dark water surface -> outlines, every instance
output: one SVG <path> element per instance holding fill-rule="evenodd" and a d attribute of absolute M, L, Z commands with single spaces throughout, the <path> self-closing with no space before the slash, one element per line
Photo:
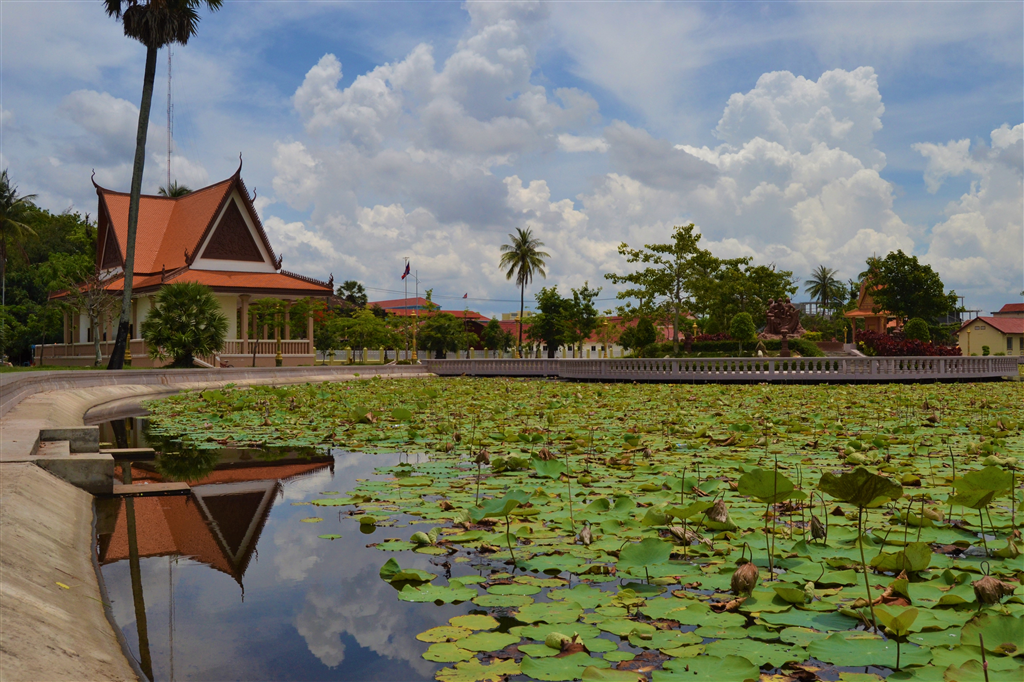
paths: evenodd
<path fill-rule="evenodd" d="M 271 462 L 258 452 L 223 450 L 210 453 L 217 455 L 215 468 L 194 484 L 190 495 L 136 498 L 132 502 L 137 550 L 132 548 L 129 504 L 121 499 L 97 504 L 97 553 L 114 617 L 128 643 L 132 655 L 154 680 L 430 680 L 441 665 L 420 658 L 429 644 L 415 640 L 415 635 L 454 616 L 481 610 L 470 603 L 439 606 L 398 601 L 396 591 L 377 574 L 392 553 L 365 547 L 390 536 L 406 539 L 423 525 L 379 529 L 363 535 L 357 521 L 334 508 L 292 504 L 324 497 L 323 492 L 346 492 L 356 485 L 356 478 L 372 478 L 374 468 L 396 464 L 399 456 L 323 451 L 312 457 L 277 452 Z M 135 446 L 145 444 L 144 419 L 127 421 L 127 441 L 104 424 L 100 440 Z M 431 557 L 403 551 L 401 565 L 444 574 Z M 169 480 L 153 462 L 135 462 L 132 467 L 133 480 Z M 455 565 L 455 574 L 475 573 L 467 564 Z M 322 516 L 322 523 L 303 523 L 302 518 Z M 341 540 L 320 539 L 320 534 L 341 534 Z M 133 582 L 132 563 L 137 554 L 138 575 Z"/>

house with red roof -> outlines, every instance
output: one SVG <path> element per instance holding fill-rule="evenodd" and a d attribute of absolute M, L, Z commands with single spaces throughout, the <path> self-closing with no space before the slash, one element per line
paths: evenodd
<path fill-rule="evenodd" d="M 1017 306 L 1021 304 L 1008 304 L 992 316 L 986 317 L 976 317 L 964 323 L 958 331 L 958 344 L 964 356 L 992 354 L 1024 355 L 1024 309 L 1017 317 L 1012 309 L 1007 311 L 1011 306 Z"/>
<path fill-rule="evenodd" d="M 289 304 L 305 298 L 327 299 L 333 292 L 333 277 L 327 282 L 282 270 L 282 259 L 272 247 L 241 176 L 241 165 L 230 178 L 179 197 L 141 196 L 134 258 L 129 348 L 134 366 L 154 366 L 141 335 L 141 324 L 154 306 L 155 296 L 164 284 L 193 281 L 211 287 L 228 322 L 227 342 L 218 357 L 205 359 L 207 364 L 250 365 L 255 353 L 257 366 L 274 366 L 279 342 L 284 365 L 314 364 L 312 315 L 293 323 L 287 311 L 280 332 L 257 327 L 248 305 L 261 298 L 278 298 Z M 111 295 L 122 295 L 130 194 L 101 187 L 94 182 L 98 199 L 96 267 Z M 116 312 L 93 330 L 87 315 L 65 314 L 63 345 L 47 349 L 47 364 L 83 365 L 92 363 L 94 334 L 100 336 L 104 356 L 112 350 L 117 323 Z"/>
<path fill-rule="evenodd" d="M 997 317 L 1024 318 L 1024 303 L 1004 304 L 999 311 L 995 311 L 991 313 L 992 316 Z"/>

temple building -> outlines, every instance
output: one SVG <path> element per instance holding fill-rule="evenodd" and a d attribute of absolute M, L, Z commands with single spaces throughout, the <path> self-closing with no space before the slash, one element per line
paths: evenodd
<path fill-rule="evenodd" d="M 293 321 L 287 311 L 279 328 L 258 327 L 249 307 L 253 301 L 267 297 L 284 300 L 289 309 L 298 300 L 313 298 L 325 300 L 333 293 L 333 277 L 326 282 L 281 270 L 282 259 L 275 254 L 241 176 L 241 163 L 235 174 L 225 180 L 179 197 L 143 195 L 140 202 L 133 271 L 130 347 L 133 366 L 150 367 L 164 363 L 150 359 L 140 329 L 161 287 L 168 283 L 197 282 L 211 288 L 228 322 L 227 340 L 221 353 L 196 363 L 214 366 L 252 366 L 274 366 L 279 344 L 284 366 L 314 364 L 312 315 Z M 96 267 L 109 293 L 122 296 L 130 194 L 100 187 L 94 183 L 98 199 Z M 94 335 L 100 336 L 102 356 L 109 358 L 117 326 L 117 311 L 102 320 L 94 330 L 86 313 L 65 312 L 63 344 L 35 349 L 37 362 L 45 351 L 44 364 L 89 365 L 94 359 Z"/>
<path fill-rule="evenodd" d="M 878 284 L 869 288 L 867 279 L 861 282 L 857 308 L 844 313 L 845 317 L 854 322 L 858 320 L 862 322 L 864 330 L 873 332 L 884 333 L 888 327 L 899 326 L 896 318 L 885 310 L 878 310 L 871 292 L 878 289 Z M 856 325 L 853 332 L 853 340 L 856 341 Z"/>

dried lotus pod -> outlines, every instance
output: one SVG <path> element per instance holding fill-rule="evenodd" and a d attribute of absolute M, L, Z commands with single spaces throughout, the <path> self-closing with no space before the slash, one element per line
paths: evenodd
<path fill-rule="evenodd" d="M 759 581 L 759 572 L 756 566 L 751 562 L 746 562 L 739 566 L 732 575 L 731 582 L 731 592 L 736 595 L 750 595 Z"/>
<path fill-rule="evenodd" d="M 812 515 L 811 518 L 811 533 L 812 539 L 825 539 L 827 535 L 826 529 L 823 523 L 816 517 Z"/>
<path fill-rule="evenodd" d="M 474 459 L 474 463 L 488 465 L 490 464 L 490 458 L 488 453 L 486 449 L 480 449 L 477 453 Z"/>
<path fill-rule="evenodd" d="M 707 518 L 718 523 L 726 523 L 729 521 L 728 510 L 723 500 L 719 498 L 707 513 Z"/>
<path fill-rule="evenodd" d="M 544 461 L 550 461 L 556 457 L 548 448 L 542 447 L 538 452 L 538 458 Z"/>
<path fill-rule="evenodd" d="M 683 528 L 679 526 L 672 526 L 667 529 L 673 536 L 680 541 L 689 544 L 700 543 L 712 548 L 712 542 L 698 533 L 688 528 Z"/>
<path fill-rule="evenodd" d="M 999 603 L 1002 597 L 1012 594 L 1017 586 L 1014 584 L 1001 581 L 991 576 L 986 576 L 971 583 L 976 597 L 980 605 L 991 605 Z"/>
<path fill-rule="evenodd" d="M 453 435 L 453 440 L 456 442 L 461 442 L 462 438 L 461 434 L 460 433 L 456 431 Z"/>
<path fill-rule="evenodd" d="M 593 539 L 593 535 L 590 526 L 585 526 L 580 532 L 578 537 L 580 541 L 584 546 L 588 546 L 592 543 Z"/>

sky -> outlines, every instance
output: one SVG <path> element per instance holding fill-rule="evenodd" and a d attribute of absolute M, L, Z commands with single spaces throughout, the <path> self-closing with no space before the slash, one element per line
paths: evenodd
<path fill-rule="evenodd" d="M 529 286 L 527 303 L 541 286 L 603 286 L 599 308 L 612 308 L 616 289 L 602 275 L 629 271 L 618 244 L 666 243 L 674 226 L 696 223 L 704 246 L 720 257 L 743 256 L 793 272 L 802 284 L 819 264 L 836 270 L 843 281 L 863 270 L 866 257 L 901 249 L 935 268 L 947 286 L 984 314 L 1022 298 L 1024 269 L 1024 2 L 231 2 L 217 12 L 202 11 L 197 37 L 173 49 L 171 178 L 195 189 L 231 176 L 243 158 L 242 174 L 285 269 L 311 276 L 363 282 L 371 300 L 402 298 L 404 256 L 440 306 L 498 314 L 518 309 L 519 291 L 499 267 L 500 247 L 517 227 L 530 227 L 549 253 L 547 275 Z M 37 194 L 41 207 L 96 214 L 91 174 L 101 186 L 128 191 L 146 54 L 95 1 L 63 2 L 1 0 L 0 16 L 0 160 L 22 192 Z M 154 194 L 167 178 L 167 52 L 160 50 L 143 190 Z"/>

